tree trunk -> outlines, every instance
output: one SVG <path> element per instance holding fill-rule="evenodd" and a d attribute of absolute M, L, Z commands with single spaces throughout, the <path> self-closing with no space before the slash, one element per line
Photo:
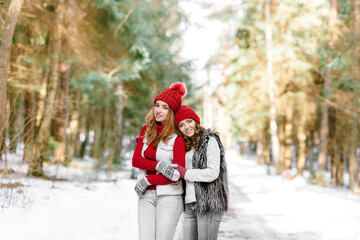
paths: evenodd
<path fill-rule="evenodd" d="M 284 161 L 283 170 L 291 169 L 292 165 L 292 160 L 293 156 L 292 152 L 293 138 L 293 124 L 294 126 L 293 120 L 294 122 L 293 115 L 293 111 L 294 107 L 292 103 L 292 98 L 290 95 L 290 98 L 287 104 L 286 111 L 285 131 L 285 137 L 284 141 L 285 141 Z"/>
<path fill-rule="evenodd" d="M 331 174 L 334 186 L 339 185 L 341 185 L 342 179 L 342 173 L 341 154 L 340 148 L 338 148 L 335 152 L 335 153 L 334 157 L 330 158 L 332 159 L 331 170 Z M 340 176 L 341 174 L 341 178 Z"/>
<path fill-rule="evenodd" d="M 306 134 L 306 125 L 305 127 L 306 121 L 306 115 L 304 114 L 302 114 L 299 124 L 298 129 L 297 135 L 298 143 L 298 152 L 297 169 L 299 174 L 302 175 L 304 170 L 305 170 L 306 164 L 306 139 L 307 141 Z"/>
<path fill-rule="evenodd" d="M 35 138 L 36 132 L 36 92 L 31 89 L 27 88 L 25 92 L 25 100 L 24 104 L 25 108 L 24 117 L 24 138 L 23 136 L 24 142 L 24 148 L 23 163 L 29 163 L 32 158 L 32 149 Z M 29 63 L 28 66 L 30 70 L 27 74 L 28 83 L 31 85 L 33 84 L 37 84 L 37 78 L 34 78 L 35 64 Z M 30 54 L 29 52 L 26 52 L 26 56 Z"/>
<path fill-rule="evenodd" d="M 47 94 L 47 83 L 49 75 L 50 67 L 50 61 L 49 57 L 46 61 L 46 63 L 44 75 L 42 79 L 41 84 L 39 95 L 39 98 L 37 104 L 36 123 L 37 132 L 40 126 L 44 110 L 45 103 L 45 99 Z"/>
<path fill-rule="evenodd" d="M 105 153 L 107 150 L 110 143 L 111 139 L 109 135 L 110 128 L 113 125 L 109 124 L 110 120 L 110 103 L 108 102 L 105 107 L 103 118 L 101 126 L 101 132 L 99 146 L 99 153 L 98 155 L 100 160 L 101 159 L 104 160 L 105 158 Z M 106 95 L 106 99 L 110 98 L 108 96 L 108 95 Z M 102 155 L 99 156 L 99 155 L 100 154 Z"/>
<path fill-rule="evenodd" d="M 264 153 L 263 149 L 264 147 L 262 138 L 258 138 L 260 139 L 257 139 L 256 146 L 257 146 L 256 149 L 256 153 L 258 157 L 259 161 L 257 161 L 261 164 L 265 164 L 265 159 L 263 157 L 263 151 Z M 240 153 L 243 154 L 243 151 Z"/>
<path fill-rule="evenodd" d="M 98 114 L 92 118 L 94 118 L 94 121 L 92 122 L 91 129 L 93 129 L 93 139 L 91 153 L 91 157 L 96 158 L 98 158 L 99 154 L 98 154 L 100 146 L 100 138 L 102 133 L 101 132 L 104 112 L 101 110 L 95 110 L 98 111 L 102 114 Z"/>
<path fill-rule="evenodd" d="M 330 162 L 330 169 L 327 170 L 331 172 L 331 177 L 333 181 L 333 184 L 336 184 L 337 179 L 336 174 L 337 176 L 337 167 L 340 160 L 339 150 L 339 146 L 336 143 L 336 137 L 335 137 L 329 142 L 330 150 L 328 153 L 330 157 L 331 161 Z"/>
<path fill-rule="evenodd" d="M 320 136 L 320 147 L 318 159 L 318 170 L 325 170 L 326 168 L 327 158 L 328 138 L 329 130 L 328 123 L 329 125 L 328 116 L 329 118 L 328 109 L 328 104 L 325 102 L 323 102 L 323 108 L 321 125 Z M 329 74 L 328 72 L 327 77 L 325 80 L 324 91 L 324 98 L 328 97 L 327 96 L 326 92 L 330 89 L 330 72 Z"/>
<path fill-rule="evenodd" d="M 341 147 L 339 143 L 339 136 L 341 136 L 341 130 L 340 132 L 338 128 L 339 128 L 340 124 L 337 120 L 338 115 L 336 111 L 333 107 L 329 107 L 329 125 L 328 144 L 329 148 L 328 150 L 328 154 L 326 154 L 330 157 L 330 161 L 327 161 L 327 163 L 326 170 L 331 172 L 332 183 L 336 185 L 337 177 L 337 172 L 341 156 L 341 150 L 340 152 Z"/>
<path fill-rule="evenodd" d="M 19 138 L 16 142 L 15 140 L 15 146 L 17 145 L 17 141 L 18 142 L 24 143 L 24 130 L 25 126 L 24 125 L 25 107 L 25 89 L 21 89 L 20 92 L 20 101 L 18 114 L 17 121 L 17 129 L 19 129 L 18 135 L 19 133 Z"/>
<path fill-rule="evenodd" d="M 226 90 L 224 84 L 221 84 L 217 92 L 218 93 L 217 95 L 219 100 L 218 111 L 218 119 L 222 119 L 217 121 L 217 128 L 221 134 L 220 138 L 223 145 L 225 149 L 226 150 L 228 146 L 227 138 L 229 131 L 229 125 L 225 118 L 223 117 L 227 115 L 225 104 L 226 106 L 227 99 L 226 94 Z M 224 69 L 222 76 L 223 74 L 224 79 L 228 79 Z"/>
<path fill-rule="evenodd" d="M 43 114 L 39 129 L 34 143 L 33 150 L 33 157 L 30 163 L 28 173 L 30 175 L 43 177 L 44 173 L 42 167 L 45 160 L 45 154 L 46 154 L 48 138 L 50 137 L 50 132 L 51 122 L 53 117 L 56 110 L 55 102 L 56 98 L 56 93 L 58 85 L 59 79 L 59 62 L 61 47 L 61 27 L 63 19 L 63 13 L 62 4 L 65 0 L 60 0 L 58 6 L 56 10 L 56 19 L 53 32 L 51 32 L 51 38 L 50 42 L 52 51 L 51 52 L 51 61 L 50 72 L 51 70 L 48 86 L 48 90 L 46 98 L 46 114 Z"/>
<path fill-rule="evenodd" d="M 266 47 L 267 69 L 268 91 L 269 96 L 270 114 L 270 129 L 271 137 L 272 155 L 274 163 L 278 174 L 281 170 L 279 154 L 279 141 L 277 133 L 276 113 L 274 87 L 274 83 L 272 65 L 272 38 L 271 19 L 270 4 L 270 0 L 266 0 Z"/>
<path fill-rule="evenodd" d="M 279 159 L 280 159 L 279 163 L 279 167 L 278 171 L 281 172 L 283 171 L 285 156 L 285 151 L 286 147 L 285 142 L 285 126 L 286 118 L 284 117 L 280 117 L 278 123 L 278 128 L 277 133 L 278 131 L 279 147 Z"/>
<path fill-rule="evenodd" d="M 11 100 L 11 104 L 9 109 L 7 113 L 9 117 L 8 133 L 8 137 L 7 137 L 10 141 L 9 152 L 13 153 L 16 149 L 17 143 L 23 142 L 22 140 L 23 128 L 22 123 L 23 125 L 23 114 L 24 90 L 19 88 L 19 91 L 8 91 L 7 94 L 8 101 Z M 14 43 L 11 53 L 10 59 L 10 63 L 15 63 L 16 66 L 20 66 L 24 51 L 16 46 Z M 21 72 L 18 67 L 11 66 L 11 64 L 8 72 L 13 74 L 20 78 L 25 78 Z"/>
<path fill-rule="evenodd" d="M 267 166 L 267 174 L 269 175 L 271 174 L 270 169 L 271 162 L 270 145 L 270 136 L 267 130 L 264 129 L 264 144 L 263 155 L 265 163 Z"/>
<path fill-rule="evenodd" d="M 81 134 L 84 134 L 84 138 L 82 142 L 80 143 L 79 148 L 79 157 L 83 159 L 87 152 L 86 151 L 87 146 L 89 142 L 90 126 L 90 120 L 87 118 L 83 117 L 81 122 L 84 124 L 80 125 L 84 127 L 83 131 L 81 131 Z"/>
<path fill-rule="evenodd" d="M 212 128 L 213 126 L 213 112 L 211 95 L 210 80 L 210 70 L 207 70 L 207 77 L 206 81 L 204 85 L 203 107 L 204 109 L 203 113 L 204 115 L 203 120 L 204 118 L 203 125 L 207 128 Z"/>
<path fill-rule="evenodd" d="M 333 140 L 331 145 L 333 146 L 332 148 L 334 152 L 331 155 L 331 169 L 332 183 L 334 186 L 339 185 L 343 185 L 343 179 L 344 163 L 343 152 L 344 152 L 340 142 L 338 141 L 342 141 L 337 137 Z"/>
<path fill-rule="evenodd" d="M 21 10 L 22 5 L 25 0 L 12 0 L 9 7 L 3 30 L 2 39 L 2 43 L 0 47 L 0 146 L 2 146 L 3 138 L 5 129 L 4 127 L 6 119 L 8 114 L 6 110 L 7 99 L 6 95 L 7 89 L 7 79 L 9 63 L 11 52 L 11 48 L 15 26 L 16 26 L 17 20 Z M 0 155 L 1 157 L 1 150 Z"/>
<path fill-rule="evenodd" d="M 25 126 L 24 131 L 24 149 L 23 162 L 25 163 L 29 163 L 32 157 L 32 147 L 35 137 L 35 114 L 36 116 L 35 109 L 35 98 L 34 94 L 32 90 L 27 89 L 25 93 L 25 113 L 24 122 Z"/>
<path fill-rule="evenodd" d="M 319 170 L 324 170 L 326 169 L 328 141 L 329 126 L 328 125 L 328 104 L 325 102 L 323 102 L 323 109 L 321 125 L 320 138 L 320 150 L 319 154 L 318 161 Z M 337 0 L 331 0 L 331 15 L 329 24 L 330 28 L 330 29 L 334 27 L 336 19 L 337 19 Z M 328 93 L 330 89 L 331 83 L 331 71 L 329 68 L 326 72 L 325 76 L 324 85 L 324 99 L 328 99 Z M 330 62 L 332 58 L 331 53 L 329 53 L 328 60 Z M 328 46 L 333 47 L 334 43 L 330 42 Z"/>
<path fill-rule="evenodd" d="M 108 161 L 108 170 L 111 170 L 114 162 L 114 158 L 116 154 L 120 157 L 122 146 L 122 135 L 123 115 L 124 104 L 123 89 L 123 84 L 120 82 L 117 86 L 116 90 L 117 100 L 116 125 L 115 130 L 116 134 L 114 136 L 114 140 L 110 155 Z"/>
<path fill-rule="evenodd" d="M 21 137 L 21 131 L 18 127 L 18 122 L 16 117 L 20 115 L 17 111 L 18 100 L 16 95 L 11 92 L 10 92 L 8 96 L 8 100 L 7 101 L 9 104 L 7 111 L 8 120 L 6 125 L 6 129 L 7 135 L 6 139 L 8 139 L 8 151 L 11 153 L 15 151 L 17 141 L 20 141 L 16 138 Z M 12 103 L 10 105 L 10 99 L 12 99 Z"/>
<path fill-rule="evenodd" d="M 9 142 L 5 141 L 3 141 L 0 151 L 0 153 L 5 153 L 5 161 L 4 168 L 7 169 L 8 169 L 8 164 L 7 160 L 8 158 L 7 156 L 9 152 Z M 8 129 L 9 123 L 9 115 L 7 115 L 7 117 L 4 122 L 4 130 L 5 128 L 4 135 L 5 139 L 8 139 L 9 137 L 9 127 Z M 6 107 L 6 111 L 9 112 L 10 112 L 10 102 L 11 101 L 7 100 Z M 0 155 L 0 160 L 2 156 L 3 155 Z"/>
<path fill-rule="evenodd" d="M 270 136 L 267 130 L 264 129 L 264 147 L 263 154 L 265 162 L 266 165 L 270 165 L 271 164 L 270 149 Z"/>
<path fill-rule="evenodd" d="M 56 121 L 57 128 L 56 139 L 59 144 L 58 148 L 55 151 L 55 162 L 62 165 L 66 164 L 65 150 L 66 148 L 66 136 L 67 116 L 68 96 L 68 92 L 70 76 L 70 64 L 62 63 L 60 73 L 61 71 L 61 80 L 59 94 L 58 107 Z"/>
<path fill-rule="evenodd" d="M 112 170 L 115 156 L 118 142 L 119 141 L 117 137 L 116 138 L 116 134 L 112 134 L 114 135 L 112 139 L 113 139 L 112 145 L 111 147 L 110 154 L 108 160 L 108 165 L 107 170 L 110 171 Z"/>
<path fill-rule="evenodd" d="M 309 170 L 311 174 L 313 173 L 314 169 L 314 160 L 317 158 L 314 155 L 314 151 L 316 144 L 315 145 L 315 140 L 314 131 L 311 131 L 310 135 L 309 144 Z"/>
<path fill-rule="evenodd" d="M 359 168 L 357 160 L 357 153 L 356 153 L 358 145 L 358 124 L 356 119 L 352 119 L 351 133 L 350 140 L 350 154 L 349 163 L 350 185 L 350 189 L 354 189 L 358 188 L 357 183 L 357 179 L 360 173 L 358 171 Z M 357 55 L 359 47 L 360 31 L 360 0 L 355 0 L 354 3 L 354 46 L 352 67 L 352 76 L 359 76 L 359 70 L 358 55 Z M 355 112 L 358 105 L 358 97 L 354 93 L 353 100 L 353 111 Z M 357 113 L 356 116 L 357 118 Z"/>
<path fill-rule="evenodd" d="M 72 159 L 74 156 L 76 151 L 79 151 L 80 148 L 78 148 L 79 132 L 80 111 L 80 106 L 78 103 L 80 100 L 81 95 L 79 91 L 77 91 L 75 95 L 75 99 L 73 105 L 70 123 L 70 140 L 68 145 L 67 146 L 69 159 Z M 84 125 L 85 127 L 85 122 Z"/>

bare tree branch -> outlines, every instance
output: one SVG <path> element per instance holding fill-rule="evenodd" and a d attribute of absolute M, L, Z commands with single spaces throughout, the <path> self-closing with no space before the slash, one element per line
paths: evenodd
<path fill-rule="evenodd" d="M 119 29 L 126 21 L 129 17 L 135 6 L 134 4 L 128 12 L 124 19 L 122 20 L 116 28 L 114 32 L 114 37 L 117 33 L 117 32 Z"/>

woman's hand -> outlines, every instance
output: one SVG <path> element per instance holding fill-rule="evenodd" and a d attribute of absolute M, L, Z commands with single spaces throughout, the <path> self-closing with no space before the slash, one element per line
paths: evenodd
<path fill-rule="evenodd" d="M 135 138 L 135 140 L 136 144 L 137 144 L 140 138 L 140 134 L 137 134 Z"/>
<path fill-rule="evenodd" d="M 179 165 L 178 165 L 176 169 L 179 173 L 180 174 L 180 178 L 183 179 L 184 179 L 185 174 L 188 169 L 183 167 Z"/>
<path fill-rule="evenodd" d="M 151 185 L 149 181 L 148 181 L 146 177 L 144 177 L 138 181 L 134 189 L 135 189 L 136 192 L 138 196 L 139 196 L 143 195 L 147 187 Z"/>
<path fill-rule="evenodd" d="M 180 175 L 178 171 L 175 170 L 177 166 L 177 164 L 169 164 L 165 162 L 161 161 L 160 160 L 156 166 L 156 170 L 162 174 L 164 176 L 170 180 L 174 181 L 178 181 L 180 179 Z"/>

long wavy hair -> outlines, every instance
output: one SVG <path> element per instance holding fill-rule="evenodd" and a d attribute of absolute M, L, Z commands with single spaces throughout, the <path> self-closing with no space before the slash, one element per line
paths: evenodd
<path fill-rule="evenodd" d="M 154 147 L 157 147 L 160 141 L 164 142 L 162 143 L 167 143 L 171 137 L 176 131 L 175 126 L 175 115 L 173 110 L 169 107 L 168 115 L 165 123 L 163 131 L 158 135 L 157 134 L 157 128 L 158 124 L 155 119 L 154 110 L 154 105 L 145 117 L 146 127 L 146 133 L 145 135 L 147 139 L 147 142 L 150 143 L 154 141 Z"/>
<path fill-rule="evenodd" d="M 177 135 L 184 137 L 185 145 L 186 152 L 187 152 L 194 148 L 195 150 L 199 145 L 202 134 L 207 130 L 195 121 L 195 126 L 194 135 L 191 137 L 189 137 L 184 134 L 177 128 L 176 131 Z"/>

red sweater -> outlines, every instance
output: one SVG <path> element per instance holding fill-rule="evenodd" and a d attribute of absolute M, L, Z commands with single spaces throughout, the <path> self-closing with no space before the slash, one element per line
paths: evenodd
<path fill-rule="evenodd" d="M 143 146 L 143 138 L 146 132 L 146 126 L 144 126 L 141 131 L 140 135 L 140 139 L 136 146 L 133 157 L 132 162 L 132 166 L 147 171 L 146 177 L 151 184 L 146 190 L 155 190 L 157 185 L 166 185 L 174 182 L 165 177 L 161 174 L 157 173 L 156 168 L 157 163 L 156 158 L 156 154 L 157 148 L 154 148 L 154 142 L 151 143 L 144 153 L 145 158 L 141 157 L 141 153 Z M 173 148 L 173 164 L 178 164 L 184 167 L 185 165 L 185 143 L 183 137 L 176 137 Z M 164 128 L 163 126 L 157 126 L 157 134 L 160 134 Z"/>

